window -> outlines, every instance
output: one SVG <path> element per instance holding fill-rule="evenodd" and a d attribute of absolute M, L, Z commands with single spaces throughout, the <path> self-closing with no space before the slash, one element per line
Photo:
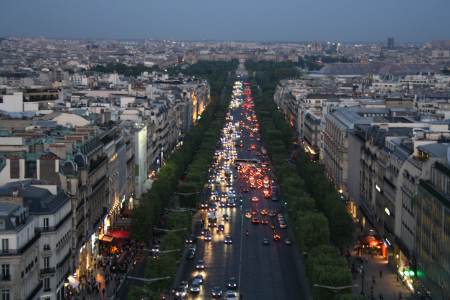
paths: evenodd
<path fill-rule="evenodd" d="M 9 252 L 9 239 L 2 239 L 2 252 L 5 253 Z"/>
<path fill-rule="evenodd" d="M 46 257 L 44 257 L 44 269 L 48 269 L 50 266 L 50 257 L 48 256 Z"/>
<path fill-rule="evenodd" d="M 49 244 L 44 244 L 43 249 L 45 251 L 49 251 L 51 249 Z"/>
<path fill-rule="evenodd" d="M 37 166 L 36 161 L 27 161 L 25 165 L 25 178 L 36 178 L 37 176 Z"/>
<path fill-rule="evenodd" d="M 46 291 L 50 290 L 50 278 L 48 277 L 46 278 L 44 278 L 44 291 Z"/>
<path fill-rule="evenodd" d="M 20 163 L 19 159 L 11 159 L 10 162 L 10 178 L 13 179 L 19 179 L 20 177 Z"/>
<path fill-rule="evenodd" d="M 43 225 L 44 229 L 48 229 L 49 225 L 49 218 L 44 218 L 43 221 Z"/>
<path fill-rule="evenodd" d="M 1 300 L 10 300 L 10 293 L 9 289 L 2 289 L 1 292 Z"/>
<path fill-rule="evenodd" d="M 1 280 L 4 281 L 9 281 L 10 279 L 10 265 L 8 264 L 2 264 L 1 267 Z"/>

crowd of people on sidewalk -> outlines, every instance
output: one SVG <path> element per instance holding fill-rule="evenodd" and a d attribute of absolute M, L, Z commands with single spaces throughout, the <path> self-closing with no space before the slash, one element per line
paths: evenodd
<path fill-rule="evenodd" d="M 76 300 L 99 299 L 103 300 L 112 299 L 117 293 L 128 272 L 136 262 L 137 253 L 142 250 L 143 245 L 139 244 L 132 240 L 127 240 L 109 247 L 100 255 L 95 258 L 93 269 L 88 271 L 79 278 L 79 286 L 74 289 L 69 287 L 66 292 L 66 299 Z"/>

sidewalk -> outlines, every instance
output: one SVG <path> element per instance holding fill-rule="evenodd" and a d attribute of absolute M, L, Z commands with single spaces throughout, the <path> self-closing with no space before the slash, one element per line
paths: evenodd
<path fill-rule="evenodd" d="M 356 270 L 361 271 L 355 273 L 353 279 L 353 284 L 358 286 L 353 288 L 353 294 L 363 294 L 369 299 L 383 299 L 387 300 L 402 299 L 414 299 L 414 298 L 411 292 L 399 279 L 392 269 L 387 265 L 387 260 L 380 256 L 373 256 L 367 255 L 357 256 L 356 250 L 351 253 L 353 263 Z"/>

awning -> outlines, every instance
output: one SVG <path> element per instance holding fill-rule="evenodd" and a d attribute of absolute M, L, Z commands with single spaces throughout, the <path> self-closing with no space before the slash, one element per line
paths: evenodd
<path fill-rule="evenodd" d="M 129 232 L 126 230 L 112 230 L 114 231 L 110 231 L 109 234 L 111 236 L 114 238 L 121 239 L 125 239 L 129 238 Z"/>

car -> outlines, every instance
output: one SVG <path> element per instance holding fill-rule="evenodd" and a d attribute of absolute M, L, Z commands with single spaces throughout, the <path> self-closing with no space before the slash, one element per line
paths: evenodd
<path fill-rule="evenodd" d="M 152 254 L 155 255 L 159 253 L 160 251 L 160 246 L 161 245 L 157 244 L 156 245 L 155 244 L 151 250 Z"/>
<path fill-rule="evenodd" d="M 238 294 L 237 292 L 232 290 L 228 290 L 225 294 L 225 299 L 228 300 L 238 300 L 239 298 Z"/>
<path fill-rule="evenodd" d="M 218 298 L 222 297 L 222 295 L 223 293 L 221 288 L 217 286 L 216 286 L 211 289 L 211 296 L 214 298 Z"/>
<path fill-rule="evenodd" d="M 190 288 L 190 292 L 193 294 L 201 293 L 200 292 L 200 284 L 196 281 L 194 280 L 191 284 Z"/>
<path fill-rule="evenodd" d="M 263 218 L 263 220 L 262 218 L 260 222 L 262 223 L 260 224 L 266 225 L 270 222 L 268 220 Z"/>
<path fill-rule="evenodd" d="M 249 219 L 252 217 L 252 213 L 248 211 L 245 213 L 245 217 Z"/>
<path fill-rule="evenodd" d="M 200 204 L 200 208 L 203 209 L 207 209 L 208 207 L 208 203 L 207 202 L 203 202 Z"/>
<path fill-rule="evenodd" d="M 285 244 L 287 245 L 291 245 L 292 243 L 292 241 L 288 238 L 287 237 L 284 241 Z"/>
<path fill-rule="evenodd" d="M 227 203 L 223 202 L 220 202 L 219 207 L 222 208 L 226 208 L 227 207 Z"/>
<path fill-rule="evenodd" d="M 200 274 L 196 274 L 198 275 L 194 276 L 193 281 L 196 280 L 197 280 L 200 285 L 204 283 L 203 282 L 204 280 L 202 275 Z"/>
<path fill-rule="evenodd" d="M 177 289 L 174 290 L 174 293 L 175 299 L 183 299 L 187 296 L 188 290 L 188 284 L 186 281 L 182 281 Z"/>
<path fill-rule="evenodd" d="M 223 214 L 223 220 L 224 222 L 228 222 L 229 220 L 229 215 L 227 214 Z"/>
<path fill-rule="evenodd" d="M 251 223 L 256 225 L 257 224 L 261 223 L 259 222 L 261 221 L 257 218 L 256 217 L 252 218 L 252 219 Z"/>
<path fill-rule="evenodd" d="M 224 243 L 227 244 L 232 244 L 232 239 L 230 235 L 227 235 L 224 239 Z"/>
<path fill-rule="evenodd" d="M 187 290 L 188 286 L 188 282 L 186 281 L 181 281 L 179 287 L 180 288 L 186 288 Z"/>
<path fill-rule="evenodd" d="M 277 215 L 276 211 L 272 210 L 270 211 L 269 211 L 268 215 L 271 217 L 273 217 Z"/>
<path fill-rule="evenodd" d="M 216 204 L 214 203 L 212 203 L 208 205 L 208 211 L 212 211 L 210 212 L 215 211 L 216 211 L 217 207 L 216 209 Z"/>
<path fill-rule="evenodd" d="M 212 236 L 209 232 L 209 234 L 205 234 L 204 239 L 204 240 L 209 242 L 210 241 L 212 240 Z"/>
<path fill-rule="evenodd" d="M 222 233 L 223 232 L 225 228 L 223 224 L 219 224 L 221 225 L 218 225 L 217 229 L 217 233 Z"/>
<path fill-rule="evenodd" d="M 255 196 L 254 195 L 251 199 L 252 202 L 257 202 L 260 200 Z"/>
<path fill-rule="evenodd" d="M 270 244 L 269 239 L 265 238 L 263 240 L 263 245 L 269 245 Z"/>
<path fill-rule="evenodd" d="M 237 287 L 237 281 L 235 277 L 230 277 L 228 280 L 228 281 L 227 285 L 228 289 L 236 289 Z"/>
<path fill-rule="evenodd" d="M 274 233 L 273 235 L 273 239 L 274 241 L 278 241 L 282 238 L 281 237 L 278 233 Z"/>
<path fill-rule="evenodd" d="M 256 210 L 252 210 L 251 213 L 253 215 L 257 215 L 258 213 L 258 211 Z"/>
<path fill-rule="evenodd" d="M 195 250 L 191 249 L 189 249 L 187 254 L 186 259 L 191 260 L 195 258 Z"/>
<path fill-rule="evenodd" d="M 284 222 L 280 222 L 279 225 L 280 228 L 283 229 L 287 228 L 287 224 L 283 221 Z"/>
<path fill-rule="evenodd" d="M 187 237 L 185 241 L 186 244 L 193 244 L 195 241 L 196 240 L 195 236 L 190 235 L 192 236 Z"/>
<path fill-rule="evenodd" d="M 260 212 L 260 214 L 264 216 L 264 215 L 268 215 L 268 213 L 269 213 L 267 209 L 262 209 Z"/>
<path fill-rule="evenodd" d="M 205 264 L 203 259 L 201 259 L 197 261 L 196 266 L 195 265 L 196 270 L 204 270 L 205 268 Z"/>

